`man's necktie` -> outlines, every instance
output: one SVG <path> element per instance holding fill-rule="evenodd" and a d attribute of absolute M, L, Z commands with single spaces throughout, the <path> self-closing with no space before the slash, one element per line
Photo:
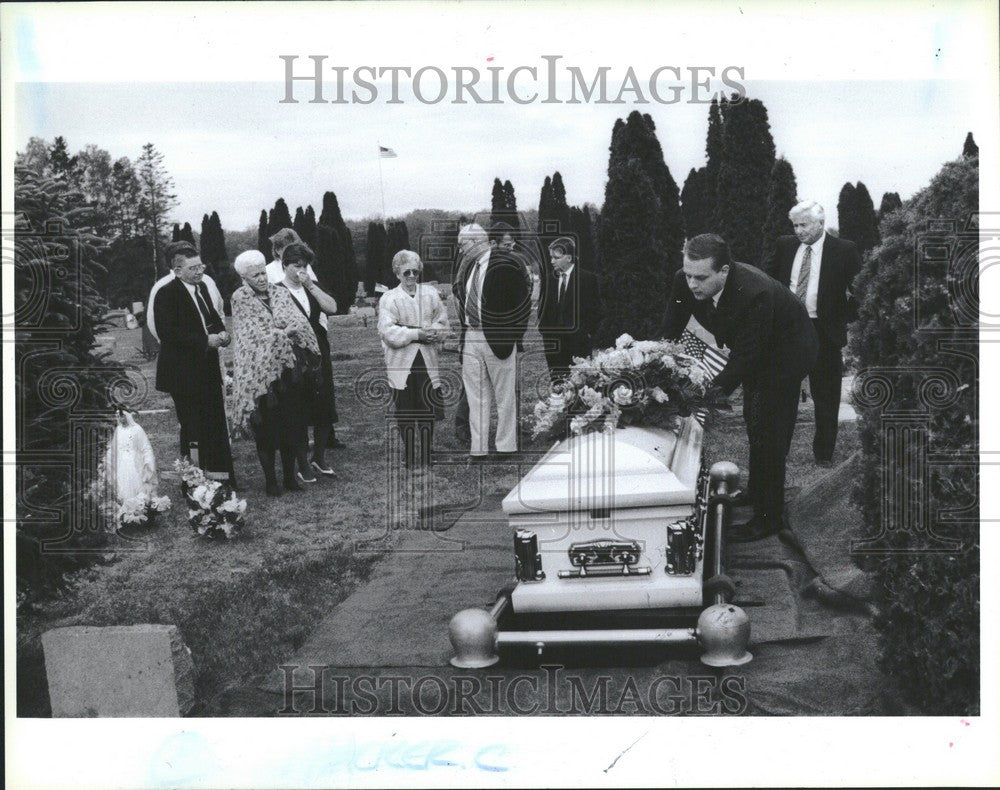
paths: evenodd
<path fill-rule="evenodd" d="M 706 319 L 708 323 L 707 329 L 715 335 L 716 329 L 716 320 L 717 308 L 714 299 L 709 298 L 705 309 Z"/>
<path fill-rule="evenodd" d="M 796 287 L 796 295 L 805 303 L 809 283 L 811 267 L 811 246 L 807 246 L 802 259 Z"/>
<path fill-rule="evenodd" d="M 561 303 L 565 294 L 566 282 L 567 277 L 565 271 L 559 271 L 558 274 L 558 295 L 557 299 L 559 303 Z"/>
<path fill-rule="evenodd" d="M 198 283 L 195 290 L 196 296 L 196 302 L 202 315 L 208 334 L 215 334 L 221 331 L 221 320 L 213 308 L 210 307 L 202 292 L 202 288 L 208 288 L 202 283 Z"/>
<path fill-rule="evenodd" d="M 479 328 L 481 324 L 479 299 L 480 295 L 480 285 L 479 268 L 481 264 L 477 261 L 472 268 L 471 279 L 465 302 L 466 318 L 469 327 Z"/>

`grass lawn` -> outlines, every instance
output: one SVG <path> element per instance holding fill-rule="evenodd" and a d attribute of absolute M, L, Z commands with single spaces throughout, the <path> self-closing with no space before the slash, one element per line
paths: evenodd
<path fill-rule="evenodd" d="M 401 516 L 400 506 L 410 502 L 396 463 L 388 463 L 389 439 L 396 440 L 386 416 L 384 392 L 372 384 L 385 373 L 382 354 L 373 320 L 365 327 L 356 317 L 335 318 L 330 331 L 339 418 L 337 434 L 349 447 L 326 454 L 339 477 L 275 499 L 266 497 L 252 441 L 241 439 L 233 443 L 236 472 L 248 503 L 247 526 L 237 541 L 216 543 L 197 538 L 186 523 L 186 508 L 171 468 L 178 452 L 178 429 L 170 397 L 154 391 L 155 363 L 142 359 L 140 332 L 117 328 L 108 333 L 115 340 L 114 359 L 137 366 L 150 386 L 141 410 L 166 410 L 137 417 L 153 446 L 161 473 L 161 492 L 172 497 L 173 509 L 162 522 L 131 541 L 114 536 L 102 561 L 75 575 L 57 598 L 24 606 L 18 616 L 18 715 L 49 715 L 39 634 L 58 625 L 176 624 L 191 651 L 196 669 L 196 715 L 213 716 L 226 689 L 246 683 L 284 661 L 301 645 L 317 621 L 366 579 L 381 554 L 392 547 L 395 529 L 429 526 Z M 447 420 L 437 423 L 435 442 L 438 463 L 429 479 L 434 504 L 445 510 L 509 491 L 521 474 L 515 465 L 470 467 L 464 462 L 468 447 L 456 441 L 449 408 Z M 747 447 L 738 398 L 732 413 L 721 415 L 706 439 L 706 461 L 733 460 L 746 472 Z M 803 486 L 822 473 L 811 462 L 811 404 L 802 409 L 789 461 L 788 485 Z M 521 382 L 522 414 L 527 414 L 548 380 L 538 332 L 532 327 L 527 335 Z M 858 446 L 854 429 L 843 425 L 836 460 L 844 459 Z M 447 381 L 458 382 L 458 359 L 451 342 L 441 357 Z"/>

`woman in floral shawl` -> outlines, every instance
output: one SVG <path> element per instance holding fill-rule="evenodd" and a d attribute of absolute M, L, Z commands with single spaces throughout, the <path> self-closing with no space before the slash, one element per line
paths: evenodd
<path fill-rule="evenodd" d="M 295 475 L 295 462 L 306 458 L 307 389 L 314 385 L 319 356 L 317 339 L 306 317 L 293 303 L 287 290 L 268 284 L 264 256 L 259 251 L 246 251 L 237 257 L 234 266 L 245 284 L 232 294 L 234 353 L 234 381 L 230 412 L 235 430 L 249 430 L 253 433 L 264 474 L 267 494 L 273 496 L 280 494 L 275 475 L 275 451 L 280 451 L 285 490 L 303 490 Z"/>

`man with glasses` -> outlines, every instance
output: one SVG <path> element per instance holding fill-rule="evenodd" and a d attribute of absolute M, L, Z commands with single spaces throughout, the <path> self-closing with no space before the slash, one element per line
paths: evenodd
<path fill-rule="evenodd" d="M 461 227 L 457 239 L 462 262 L 454 288 L 462 330 L 462 376 L 469 407 L 470 455 L 474 460 L 488 456 L 490 418 L 495 402 L 498 420 L 495 444 L 498 453 L 516 453 L 518 446 L 517 413 L 517 346 L 526 331 L 530 307 L 530 289 L 523 274 L 521 262 L 507 250 L 491 248 L 486 231 L 478 223 Z"/>
<path fill-rule="evenodd" d="M 219 349 L 229 345 L 230 338 L 203 279 L 205 267 L 191 242 L 181 241 L 167 245 L 165 253 L 176 277 L 161 287 L 154 297 L 156 321 L 161 344 L 156 373 L 156 389 L 171 394 L 180 426 L 180 452 L 182 457 L 190 457 L 192 443 L 197 443 L 199 465 L 211 478 L 227 478 L 235 487 L 235 479 L 225 411 Z"/>

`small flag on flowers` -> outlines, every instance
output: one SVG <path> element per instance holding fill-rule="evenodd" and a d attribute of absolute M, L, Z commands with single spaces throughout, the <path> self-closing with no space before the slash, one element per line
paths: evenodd
<path fill-rule="evenodd" d="M 379 145 L 379 158 L 397 158 L 397 155 L 393 149 Z"/>
<path fill-rule="evenodd" d="M 688 330 L 685 330 L 682 335 L 680 341 L 684 347 L 686 353 L 698 360 L 700 365 L 710 377 L 710 380 L 715 378 L 724 368 L 728 361 L 728 353 L 722 349 L 707 343 Z M 695 410 L 694 415 L 699 424 L 705 425 L 706 410 Z"/>

